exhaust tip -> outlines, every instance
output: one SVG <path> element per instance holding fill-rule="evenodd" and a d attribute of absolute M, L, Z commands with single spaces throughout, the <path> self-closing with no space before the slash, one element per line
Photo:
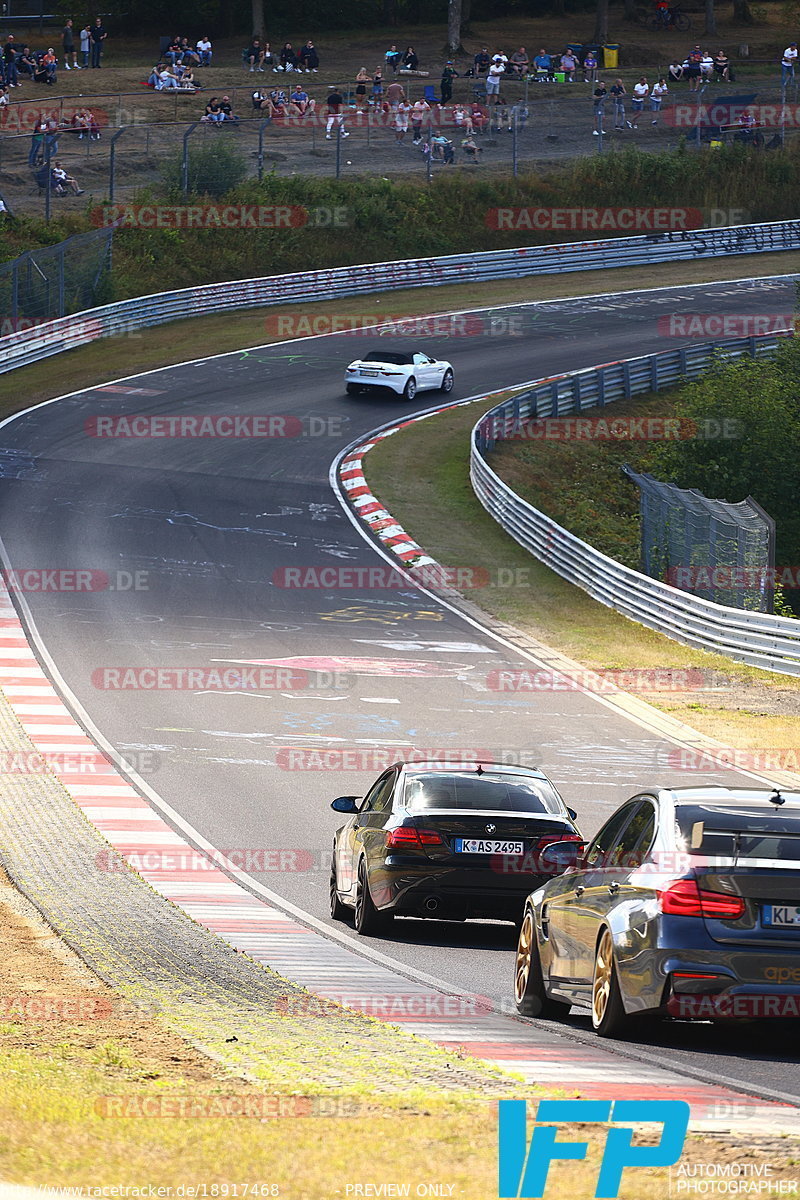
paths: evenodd
<path fill-rule="evenodd" d="M 439 907 L 439 901 L 435 896 L 430 896 L 425 901 L 424 906 L 426 911 L 431 912 L 437 911 Z"/>

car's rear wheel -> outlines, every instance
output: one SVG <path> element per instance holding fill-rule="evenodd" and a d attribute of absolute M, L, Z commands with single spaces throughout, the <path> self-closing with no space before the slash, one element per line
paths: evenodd
<path fill-rule="evenodd" d="M 449 393 L 452 391 L 454 384 L 454 377 L 452 369 L 446 370 L 442 380 L 441 389 L 444 393 Z"/>
<path fill-rule="evenodd" d="M 341 901 L 338 894 L 337 884 L 338 884 L 335 861 L 335 848 L 334 855 L 331 866 L 330 885 L 330 914 L 333 920 L 344 921 L 348 915 L 348 909 Z"/>
<path fill-rule="evenodd" d="M 380 911 L 375 907 L 369 888 L 365 861 L 362 859 L 359 865 L 357 882 L 355 916 L 355 927 L 358 933 L 365 936 L 376 936 L 386 932 L 392 921 L 393 914 Z"/>
<path fill-rule="evenodd" d="M 613 951 L 613 941 L 609 930 L 605 929 L 600 938 L 596 951 L 594 972 L 592 984 L 592 1025 L 598 1035 L 604 1037 L 622 1037 L 629 1028 L 631 1021 L 624 1009 Z"/>
<path fill-rule="evenodd" d="M 403 398 L 410 401 L 415 398 L 417 391 L 417 384 L 415 379 L 413 376 L 408 379 L 403 392 Z"/>
<path fill-rule="evenodd" d="M 527 904 L 520 929 L 515 965 L 515 1003 L 518 1010 L 522 1015 L 547 1019 L 557 1019 L 568 1014 L 570 1007 L 567 1003 L 551 999 L 547 994 L 544 983 L 532 909 Z"/>

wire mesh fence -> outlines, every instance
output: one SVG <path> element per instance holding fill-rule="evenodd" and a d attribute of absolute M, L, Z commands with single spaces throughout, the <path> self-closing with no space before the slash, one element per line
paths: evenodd
<path fill-rule="evenodd" d="M 758 612 L 772 613 L 774 598 L 775 523 L 751 497 L 737 503 L 708 498 L 696 489 L 683 489 L 658 480 L 646 473 L 636 473 L 626 464 L 622 471 L 640 490 L 641 548 L 641 569 L 645 574 L 718 604 Z"/>
<path fill-rule="evenodd" d="M 102 300 L 102 286 L 110 264 L 113 228 L 102 228 L 72 237 L 54 246 L 34 250 L 0 266 L 0 336 L 29 329 L 43 322 L 93 307 Z"/>

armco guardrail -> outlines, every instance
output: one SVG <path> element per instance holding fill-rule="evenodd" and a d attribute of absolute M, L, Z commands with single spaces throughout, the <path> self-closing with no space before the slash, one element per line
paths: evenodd
<path fill-rule="evenodd" d="M 487 412 L 472 430 L 470 473 L 473 490 L 486 510 L 514 539 L 564 579 L 582 588 L 597 600 L 644 625 L 683 642 L 763 668 L 790 675 L 800 674 L 800 621 L 716 605 L 635 571 L 594 549 L 517 495 L 488 464 L 483 455 L 501 439 L 510 437 L 528 419 L 570 415 L 613 400 L 673 385 L 683 378 L 697 378 L 717 357 L 768 356 L 776 351 L 776 337 L 729 340 L 660 353 L 547 379 Z"/>
<path fill-rule="evenodd" d="M 81 312 L 0 339 L 0 374 L 99 339 L 184 318 L 246 308 L 336 298 L 376 291 L 468 281 L 477 282 L 498 279 L 754 253 L 800 248 L 800 220 L 779 223 L 694 231 L 685 231 L 536 247 L 356 266 L 215 284 L 146 296 Z"/>

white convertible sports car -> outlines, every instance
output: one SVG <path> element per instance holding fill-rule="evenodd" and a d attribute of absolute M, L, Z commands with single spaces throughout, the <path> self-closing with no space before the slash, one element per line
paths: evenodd
<path fill-rule="evenodd" d="M 435 359 L 424 353 L 416 351 L 391 351 L 383 349 L 369 352 L 361 359 L 356 360 L 347 367 L 345 375 L 346 390 L 349 395 L 380 389 L 389 389 L 409 400 L 413 400 L 418 391 L 438 389 L 446 393 L 451 392 L 454 384 L 454 372 L 450 362 Z"/>

